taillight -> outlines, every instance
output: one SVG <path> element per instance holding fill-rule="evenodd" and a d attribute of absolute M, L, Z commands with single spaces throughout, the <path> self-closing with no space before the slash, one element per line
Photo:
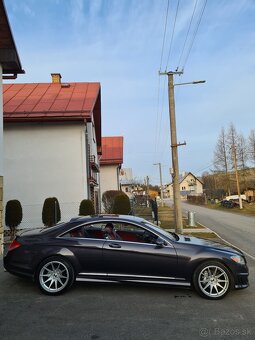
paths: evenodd
<path fill-rule="evenodd" d="M 21 245 L 20 241 L 19 243 L 16 239 L 14 240 L 13 241 L 10 245 L 8 251 L 11 251 L 15 249 L 20 247 Z"/>

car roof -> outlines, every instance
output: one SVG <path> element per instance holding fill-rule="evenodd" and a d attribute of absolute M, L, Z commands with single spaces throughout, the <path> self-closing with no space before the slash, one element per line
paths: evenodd
<path fill-rule="evenodd" d="M 70 221 L 70 223 L 79 223 L 86 222 L 90 220 L 95 221 L 106 220 L 119 219 L 136 222 L 146 222 L 146 220 L 142 218 L 135 216 L 131 215 L 127 215 L 109 214 L 100 214 L 96 215 L 92 215 L 82 216 L 73 217 Z"/>

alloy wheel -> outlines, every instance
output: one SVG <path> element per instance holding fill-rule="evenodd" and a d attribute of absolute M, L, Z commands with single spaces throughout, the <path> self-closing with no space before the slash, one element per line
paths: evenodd
<path fill-rule="evenodd" d="M 63 262 L 57 261 L 51 261 L 44 264 L 39 273 L 39 282 L 42 289 L 49 293 L 55 293 L 59 292 L 64 289 L 67 285 L 69 281 L 69 271 L 67 267 Z"/>
<path fill-rule="evenodd" d="M 225 270 L 222 268 L 216 265 L 209 265 L 211 266 L 207 266 L 202 269 L 198 276 L 198 284 L 202 293 L 211 298 L 218 298 L 224 295 L 228 290 L 230 282 L 229 283 L 229 278 Z"/>

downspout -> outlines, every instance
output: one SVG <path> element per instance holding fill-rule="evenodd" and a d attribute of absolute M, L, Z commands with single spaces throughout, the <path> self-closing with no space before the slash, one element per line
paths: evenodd
<path fill-rule="evenodd" d="M 102 212 L 102 203 L 101 188 L 101 172 L 100 161 L 102 156 L 101 155 L 99 156 L 98 154 L 98 162 L 99 166 L 98 181 L 99 187 L 98 194 L 99 198 L 98 196 L 99 206 L 99 214 L 103 213 Z"/>
<path fill-rule="evenodd" d="M 0 254 L 3 254 L 4 248 L 4 236 L 3 217 L 3 170 L 3 141 L 3 96 L 2 75 L 2 66 L 0 63 Z"/>
<path fill-rule="evenodd" d="M 117 180 L 118 188 L 119 192 L 121 189 L 119 177 L 120 170 L 121 168 L 121 163 L 117 168 Z"/>
<path fill-rule="evenodd" d="M 87 199 L 90 199 L 90 185 L 89 181 L 90 173 L 90 168 L 89 151 L 88 134 L 87 126 L 87 122 L 86 121 L 85 138 L 85 142 L 86 158 L 86 164 L 87 180 Z"/>

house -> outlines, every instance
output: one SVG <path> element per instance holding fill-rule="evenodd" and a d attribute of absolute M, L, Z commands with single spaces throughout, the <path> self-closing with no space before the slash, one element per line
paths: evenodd
<path fill-rule="evenodd" d="M 124 140 L 122 136 L 116 136 L 112 137 L 102 137 L 102 155 L 100 159 L 100 182 L 101 196 L 105 191 L 112 190 L 120 190 L 120 184 L 119 175 L 120 171 L 123 161 L 123 140 Z"/>
<path fill-rule="evenodd" d="M 186 173 L 186 171 L 179 176 L 179 180 L 180 192 L 182 198 L 187 198 L 188 195 L 202 195 L 203 193 L 203 184 L 201 180 L 190 172 Z M 168 197 L 173 198 L 173 183 L 172 183 L 167 186 L 167 189 Z"/>
<path fill-rule="evenodd" d="M 131 198 L 135 189 L 135 184 L 133 179 L 132 170 L 131 168 L 122 168 L 120 172 L 120 180 L 121 190 L 125 193 Z"/>
<path fill-rule="evenodd" d="M 62 83 L 60 74 L 52 73 L 52 83 L 12 84 L 4 85 L 4 123 L 5 163 L 5 202 L 12 199 L 19 199 L 23 208 L 23 225 L 27 227 L 41 225 L 41 213 L 44 200 L 49 197 L 56 197 L 60 204 L 62 220 L 66 220 L 78 214 L 79 205 L 82 199 L 90 199 L 94 202 L 95 210 L 99 211 L 99 170 L 98 157 L 101 153 L 101 105 L 100 84 L 83 82 L 77 83 Z"/>
<path fill-rule="evenodd" d="M 244 192 L 245 197 L 248 202 L 255 202 L 255 188 L 247 188 Z"/>
<path fill-rule="evenodd" d="M 15 44 L 10 25 L 8 19 L 7 13 L 4 5 L 3 0 L 0 0 L 0 16 L 1 20 L 0 25 L 0 254 L 4 253 L 3 252 L 3 245 L 4 241 L 3 224 L 2 222 L 3 218 L 2 214 L 3 208 L 3 178 L 4 174 L 3 161 L 3 94 L 2 79 L 16 79 L 18 74 L 24 73 Z"/>

